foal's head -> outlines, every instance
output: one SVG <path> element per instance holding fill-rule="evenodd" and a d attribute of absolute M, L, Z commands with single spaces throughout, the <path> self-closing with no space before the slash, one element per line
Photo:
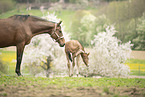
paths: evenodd
<path fill-rule="evenodd" d="M 51 36 L 54 40 L 55 38 L 56 43 L 57 41 L 62 48 L 65 44 L 65 40 L 63 36 L 63 35 L 60 24 L 61 24 L 62 21 L 58 22 L 60 23 L 55 24 L 55 26 L 51 34 Z"/>
<path fill-rule="evenodd" d="M 89 56 L 88 58 L 89 54 L 90 53 L 81 53 L 81 54 L 83 61 L 88 68 L 89 66 Z"/>

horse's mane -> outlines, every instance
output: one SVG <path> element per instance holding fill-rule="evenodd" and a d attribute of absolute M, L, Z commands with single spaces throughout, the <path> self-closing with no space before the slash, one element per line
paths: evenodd
<path fill-rule="evenodd" d="M 9 17 L 15 20 L 25 21 L 29 18 L 27 17 L 30 17 L 30 15 L 16 15 Z"/>
<path fill-rule="evenodd" d="M 25 21 L 29 18 L 31 17 L 34 21 L 47 21 L 48 23 L 48 20 L 35 16 L 27 15 L 16 15 L 9 17 L 15 19 L 13 20 Z M 50 20 L 49 22 L 51 22 Z"/>

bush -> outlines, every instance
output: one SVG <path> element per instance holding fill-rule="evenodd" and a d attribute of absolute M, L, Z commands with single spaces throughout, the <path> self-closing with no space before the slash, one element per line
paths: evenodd
<path fill-rule="evenodd" d="M 130 42 L 123 44 L 122 43 L 122 42 L 115 37 L 114 36 L 114 35 L 116 32 L 113 26 L 108 26 L 106 29 L 106 31 L 101 33 L 98 33 L 98 35 L 95 35 L 95 39 L 92 42 L 92 43 L 94 46 L 90 53 L 90 64 L 89 73 L 90 75 L 97 74 L 104 76 L 127 76 L 129 74 L 130 70 L 128 66 L 124 64 L 128 57 L 129 58 L 130 56 L 132 43 L 131 45 Z"/>
<path fill-rule="evenodd" d="M 10 10 L 14 8 L 15 2 L 12 0 L 0 0 L 0 13 L 2 13 Z"/>

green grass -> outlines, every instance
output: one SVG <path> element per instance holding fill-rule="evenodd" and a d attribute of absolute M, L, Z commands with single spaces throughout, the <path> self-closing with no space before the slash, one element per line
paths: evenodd
<path fill-rule="evenodd" d="M 113 87 L 111 86 L 118 87 L 134 87 L 145 88 L 145 79 L 133 78 L 135 79 L 121 78 L 99 78 L 101 79 L 91 78 L 76 77 L 70 78 L 72 77 L 61 77 L 51 78 L 47 78 L 37 77 L 39 78 L 33 77 L 28 77 L 22 76 L 24 77 L 8 76 L 1 76 L 0 79 L 0 86 L 2 85 L 15 86 L 19 85 L 23 85 L 23 84 L 27 86 L 31 85 L 35 85 L 39 86 L 39 85 L 44 87 L 51 86 L 60 88 L 65 87 L 73 88 L 78 87 Z"/>
<path fill-rule="evenodd" d="M 8 76 L 0 75 L 0 96 L 17 97 L 21 96 L 22 97 L 30 97 L 34 96 L 41 97 L 39 96 L 48 97 L 54 97 L 52 96 L 59 97 L 75 97 L 73 96 L 80 97 L 102 97 L 100 96 L 107 97 L 123 97 L 138 96 L 144 97 L 145 95 L 144 91 L 145 89 L 145 79 L 133 78 L 98 78 L 100 79 L 94 78 L 74 77 L 63 77 L 49 78 L 24 76 L 22 77 L 12 76 Z M 59 96 L 62 95 L 64 96 Z"/>
<path fill-rule="evenodd" d="M 145 76 L 145 60 L 133 59 L 129 59 L 129 61 L 128 59 L 126 63 L 130 68 L 131 72 L 130 75 L 143 76 Z"/>
<path fill-rule="evenodd" d="M 1 60 L 5 63 L 4 64 L 8 65 L 6 66 L 7 68 L 7 74 L 10 75 L 15 75 L 15 69 L 16 61 L 15 63 L 16 57 L 16 52 L 14 51 L 3 51 L 1 48 L 0 51 L 1 54 L 0 55 Z"/>
<path fill-rule="evenodd" d="M 129 61 L 128 59 L 126 63 L 131 63 L 136 64 L 134 63 L 139 64 L 145 64 L 145 60 L 133 59 L 129 59 Z"/>

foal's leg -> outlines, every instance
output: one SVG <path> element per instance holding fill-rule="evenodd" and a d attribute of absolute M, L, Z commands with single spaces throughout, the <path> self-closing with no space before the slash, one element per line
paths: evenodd
<path fill-rule="evenodd" d="M 16 47 L 17 47 L 17 60 L 15 72 L 16 72 L 19 77 L 21 74 L 20 70 L 22 58 L 25 45 L 24 41 L 23 43 L 19 43 Z"/>
<path fill-rule="evenodd" d="M 79 54 L 76 58 L 77 70 L 77 77 L 79 74 L 79 60 L 80 56 Z"/>
<path fill-rule="evenodd" d="M 69 77 L 71 77 L 70 65 L 69 59 L 67 64 L 69 71 Z"/>
<path fill-rule="evenodd" d="M 72 69 L 71 76 L 73 76 L 73 72 L 75 64 L 75 58 L 73 58 L 72 63 Z"/>
<path fill-rule="evenodd" d="M 67 64 L 69 72 L 69 77 L 71 77 L 70 64 L 69 56 L 66 52 Z"/>

